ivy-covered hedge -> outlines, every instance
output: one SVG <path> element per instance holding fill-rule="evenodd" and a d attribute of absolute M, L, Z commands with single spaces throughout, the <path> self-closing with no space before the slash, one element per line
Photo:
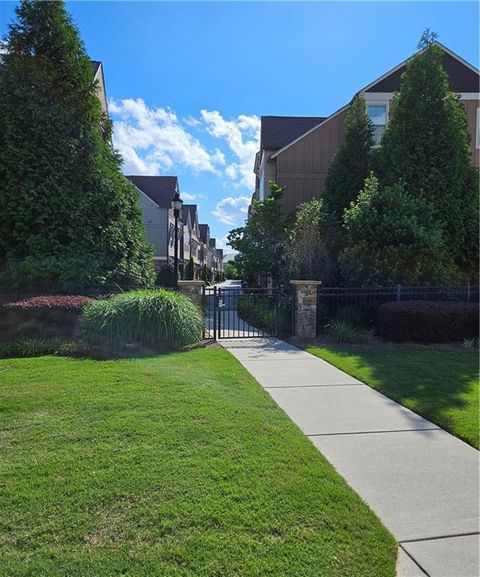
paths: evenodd
<path fill-rule="evenodd" d="M 405 302 L 391 302 L 382 304 L 379 308 L 377 316 L 377 329 L 380 336 L 391 341 L 408 341 L 424 343 L 435 343 L 461 341 L 466 338 L 478 338 L 479 314 L 478 304 L 470 303 L 428 301 L 407 301 Z"/>

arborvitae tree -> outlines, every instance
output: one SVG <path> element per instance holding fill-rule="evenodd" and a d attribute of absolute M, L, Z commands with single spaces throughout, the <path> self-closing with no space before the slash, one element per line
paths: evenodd
<path fill-rule="evenodd" d="M 202 280 L 207 284 L 209 284 L 211 279 L 211 274 L 205 263 L 202 268 L 201 276 L 201 280 Z"/>
<path fill-rule="evenodd" d="M 152 248 L 146 241 L 136 190 L 120 173 L 121 159 L 111 144 L 111 124 L 101 107 L 90 61 L 78 32 L 61 1 L 23 0 L 16 10 L 17 19 L 11 25 L 2 46 L 6 49 L 0 68 L 0 259 L 3 279 L 20 284 L 47 283 L 55 287 L 84 284 L 113 283 L 124 285 L 147 285 L 153 281 Z"/>
<path fill-rule="evenodd" d="M 195 273 L 194 266 L 194 262 L 193 257 L 190 257 L 188 262 L 185 268 L 185 280 L 194 280 Z"/>
<path fill-rule="evenodd" d="M 365 99 L 360 95 L 356 95 L 345 118 L 345 138 L 343 143 L 331 164 L 327 175 L 325 189 L 323 196 L 325 210 L 331 213 L 340 221 L 344 211 L 357 196 L 369 174 L 372 147 L 374 143 L 373 139 L 374 127 L 368 116 Z"/>
<path fill-rule="evenodd" d="M 402 77 L 402 83 L 390 106 L 390 118 L 381 142 L 378 171 L 382 185 L 392 184 L 401 179 L 409 193 L 425 198 L 432 204 L 436 221 L 440 226 L 451 255 L 459 264 L 476 261 L 478 253 L 477 233 L 478 221 L 477 205 L 478 177 L 474 174 L 471 162 L 465 110 L 458 98 L 449 88 L 448 77 L 442 65 L 443 50 L 434 43 L 435 35 L 427 30 L 422 37 L 419 46 L 423 50 L 410 60 Z"/>

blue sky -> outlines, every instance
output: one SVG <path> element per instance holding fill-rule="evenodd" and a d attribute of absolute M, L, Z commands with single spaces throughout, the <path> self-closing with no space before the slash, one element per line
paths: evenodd
<path fill-rule="evenodd" d="M 67 2 L 67 7 L 80 30 L 90 57 L 103 62 L 111 114 L 115 122 L 115 141 L 124 156 L 126 174 L 178 174 L 184 199 L 199 204 L 201 222 L 209 222 L 213 236 L 223 240 L 229 229 L 242 224 L 253 187 L 253 156 L 258 146 L 260 115 L 328 115 L 347 102 L 357 90 L 399 63 L 414 52 L 422 31 L 428 27 L 438 32 L 440 41 L 474 65 L 479 61 L 478 4 L 474 2 L 242 2 Z M 0 34 L 4 35 L 16 3 L 0 1 Z"/>

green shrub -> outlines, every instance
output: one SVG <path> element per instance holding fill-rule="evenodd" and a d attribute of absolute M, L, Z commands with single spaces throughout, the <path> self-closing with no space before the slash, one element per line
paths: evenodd
<path fill-rule="evenodd" d="M 315 198 L 302 204 L 297 208 L 294 221 L 290 231 L 287 253 L 292 278 L 322 280 L 327 286 L 333 286 L 337 278 L 337 261 L 341 243 L 341 232 L 339 224 L 333 214 L 327 211 L 323 202 Z"/>
<path fill-rule="evenodd" d="M 195 278 L 195 270 L 193 257 L 190 257 L 187 264 L 185 268 L 185 280 L 194 280 Z"/>
<path fill-rule="evenodd" d="M 374 337 L 374 331 L 357 327 L 343 320 L 333 319 L 326 327 L 327 334 L 339 343 L 362 344 L 369 344 Z"/>
<path fill-rule="evenodd" d="M 155 348 L 162 347 L 180 348 L 200 341 L 203 333 L 203 317 L 199 308 L 189 299 L 181 294 L 164 289 L 134 291 L 117 295 L 109 299 L 94 302 L 85 308 L 79 321 L 79 335 L 91 344 L 111 346 L 124 346 L 131 343 L 147 345 Z"/>
<path fill-rule="evenodd" d="M 242 296 L 238 298 L 237 309 L 237 313 L 239 317 L 249 324 L 259 329 L 267 330 L 273 330 L 275 323 L 275 319 L 273 307 L 273 301 L 267 297 L 258 296 L 254 296 L 254 300 L 250 300 L 248 296 Z"/>
<path fill-rule="evenodd" d="M 73 350 L 72 343 L 56 338 L 49 339 L 35 338 L 22 338 L 15 342 L 0 341 L 0 358 L 15 357 L 29 357 L 47 355 L 69 355 Z"/>
<path fill-rule="evenodd" d="M 16 348 L 14 343 L 7 341 L 0 341 L 0 358 L 5 358 L 13 356 L 15 356 L 15 352 Z"/>
<path fill-rule="evenodd" d="M 344 279 L 348 284 L 356 286 L 407 284 L 413 285 L 449 282 L 458 279 L 459 273 L 449 255 L 442 237 L 442 233 L 433 218 L 434 209 L 424 198 L 406 190 L 401 182 L 381 189 L 377 177 L 371 175 L 367 180 L 355 203 L 351 204 L 344 214 L 344 224 L 348 239 L 348 244 L 340 255 L 340 268 Z"/>
<path fill-rule="evenodd" d="M 451 302 L 445 301 L 401 301 L 385 303 L 379 307 L 377 318 L 378 334 L 388 340 L 399 342 L 408 341 L 426 343 L 461 342 L 465 339 L 478 339 L 479 313 L 478 304 L 474 303 Z"/>
<path fill-rule="evenodd" d="M 156 278 L 156 285 L 168 288 L 174 288 L 176 285 L 174 264 L 168 263 L 161 268 L 158 272 Z"/>

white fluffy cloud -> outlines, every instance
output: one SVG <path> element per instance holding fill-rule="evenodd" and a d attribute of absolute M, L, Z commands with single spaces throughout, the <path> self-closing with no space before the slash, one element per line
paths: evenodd
<path fill-rule="evenodd" d="M 244 221 L 247 216 L 248 211 L 248 207 L 250 203 L 250 198 L 243 196 L 237 197 L 227 197 L 223 199 L 217 204 L 213 214 L 222 222 L 229 225 L 239 225 Z"/>
<path fill-rule="evenodd" d="M 238 186 L 253 188 L 255 179 L 253 172 L 253 167 L 255 155 L 259 147 L 260 135 L 260 119 L 256 116 L 239 115 L 238 117 L 232 120 L 227 120 L 217 111 L 201 110 L 201 117 L 206 126 L 208 133 L 215 137 L 223 140 L 228 146 L 236 160 L 226 166 L 224 172 L 226 176 Z"/>
<path fill-rule="evenodd" d="M 217 169 L 216 165 L 222 165 L 222 159 L 216 150 L 211 153 L 195 138 L 184 128 L 174 112 L 168 109 L 160 108 L 149 108 L 142 99 L 127 99 L 119 101 L 110 100 L 109 105 L 110 111 L 114 117 L 114 144 L 119 150 L 124 160 L 124 173 L 157 174 L 161 171 L 169 170 L 176 166 L 187 167 L 196 173 L 203 172 L 215 173 Z"/>
<path fill-rule="evenodd" d="M 240 115 L 232 119 L 225 119 L 219 111 L 201 110 L 199 118 L 192 117 L 178 118 L 174 111 L 169 108 L 149 108 L 143 99 L 109 100 L 109 109 L 114 121 L 114 130 L 113 139 L 124 160 L 124 173 L 157 175 L 168 171 L 175 174 L 177 168 L 188 169 L 197 174 L 203 172 L 218 175 L 228 186 L 253 188 L 255 179 L 253 172 L 253 165 L 260 138 L 260 119 L 256 116 Z M 207 137 L 209 145 L 204 144 Z"/>

